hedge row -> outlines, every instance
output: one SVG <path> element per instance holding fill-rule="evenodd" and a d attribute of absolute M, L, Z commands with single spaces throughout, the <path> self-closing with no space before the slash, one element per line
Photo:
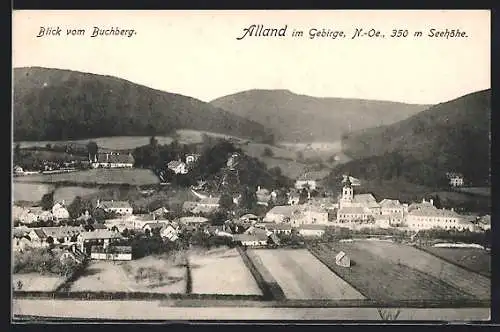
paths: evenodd
<path fill-rule="evenodd" d="M 253 276 L 257 283 L 259 287 L 262 291 L 265 299 L 270 300 L 282 301 L 286 299 L 284 292 L 274 278 L 263 264 L 250 253 L 238 246 L 237 248 L 245 264 Z"/>
<path fill-rule="evenodd" d="M 166 300 L 170 299 L 181 300 L 189 299 L 196 300 L 237 300 L 258 301 L 262 301 L 263 297 L 259 295 L 225 294 L 171 294 L 159 293 L 137 292 L 94 292 L 90 291 L 72 292 L 63 292 L 27 291 L 14 291 L 13 296 L 15 298 L 59 299 L 88 300 Z"/>

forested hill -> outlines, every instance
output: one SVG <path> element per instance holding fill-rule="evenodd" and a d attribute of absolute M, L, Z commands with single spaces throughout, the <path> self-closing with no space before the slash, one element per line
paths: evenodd
<path fill-rule="evenodd" d="M 337 98 L 322 98 L 296 94 L 286 90 L 249 90 L 212 100 L 211 104 L 237 115 L 265 125 L 273 130 L 276 136 L 285 141 L 316 142 L 320 141 L 331 142 L 340 140 L 342 133 L 352 130 L 356 130 L 394 123 L 426 109 L 427 105 L 416 105 L 384 101 Z"/>
<path fill-rule="evenodd" d="M 35 67 L 14 69 L 14 140 L 56 140 L 79 139 L 104 136 L 167 135 L 178 129 L 186 129 L 201 130 L 254 139 L 259 141 L 272 139 L 272 133 L 262 125 L 230 113 L 194 98 L 152 89 L 118 78 L 66 70 Z"/>
<path fill-rule="evenodd" d="M 403 174 L 410 180 L 421 183 L 424 181 L 435 182 L 447 172 L 453 171 L 463 173 L 466 179 L 477 185 L 483 185 L 489 180 L 490 156 L 490 128 L 491 106 L 491 90 L 484 90 L 464 96 L 460 98 L 433 106 L 427 110 L 407 119 L 392 125 L 366 130 L 348 137 L 343 140 L 344 153 L 356 159 L 340 167 L 336 172 L 351 172 L 353 176 L 364 178 L 390 178 Z"/>

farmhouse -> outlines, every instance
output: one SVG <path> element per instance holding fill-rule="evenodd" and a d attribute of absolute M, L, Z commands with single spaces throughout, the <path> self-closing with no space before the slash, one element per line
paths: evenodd
<path fill-rule="evenodd" d="M 65 226 L 63 227 L 43 227 L 34 229 L 29 233 L 29 237 L 33 243 L 37 243 L 37 246 L 42 246 L 48 244 L 67 244 L 73 242 L 77 239 L 77 236 L 85 231 L 82 227 L 78 226 Z"/>
<path fill-rule="evenodd" d="M 96 208 L 101 208 L 108 213 L 111 212 L 115 213 L 119 215 L 131 215 L 133 211 L 133 209 L 129 202 L 125 201 L 113 201 L 115 200 L 107 201 L 102 201 L 102 202 L 98 200 L 96 206 Z"/>
<path fill-rule="evenodd" d="M 219 206 L 220 197 L 202 197 L 199 202 L 189 201 L 184 201 L 182 209 L 186 212 L 190 212 L 194 214 L 208 214 L 214 212 Z"/>
<path fill-rule="evenodd" d="M 306 225 L 301 225 L 298 229 L 299 234 L 305 237 L 320 237 L 324 235 L 326 227 L 325 225 L 315 224 L 304 224 Z"/>
<path fill-rule="evenodd" d="M 99 260 L 128 261 L 132 260 L 132 246 L 113 246 L 115 245 L 105 247 L 96 245 L 91 247 L 91 253 L 90 258 L 95 260 Z"/>
<path fill-rule="evenodd" d="M 29 249 L 29 248 L 33 247 L 31 241 L 25 236 L 20 238 L 15 237 L 12 241 L 12 250 L 16 252 L 22 252 Z"/>
<path fill-rule="evenodd" d="M 341 251 L 336 255 L 335 260 L 337 265 L 343 267 L 349 267 L 351 266 L 351 262 L 349 257 L 347 256 L 345 252 Z"/>
<path fill-rule="evenodd" d="M 174 172 L 176 174 L 186 174 L 188 173 L 188 169 L 187 164 L 179 160 L 172 160 L 174 161 L 170 161 L 167 165 L 167 168 Z"/>
<path fill-rule="evenodd" d="M 126 154 L 112 153 L 107 152 L 105 153 L 99 153 L 95 155 L 93 160 L 90 160 L 92 168 L 132 168 L 134 164 L 135 160 L 131 154 Z"/>
<path fill-rule="evenodd" d="M 107 248 L 110 243 L 114 240 L 121 239 L 122 237 L 118 232 L 114 232 L 107 230 L 97 230 L 93 232 L 85 232 L 78 235 L 77 241 L 80 245 L 80 249 L 82 252 L 86 252 L 90 251 L 88 246 L 97 245 L 103 245 L 104 248 Z M 87 250 L 84 248 L 87 247 Z"/>
<path fill-rule="evenodd" d="M 264 226 L 266 230 L 273 233 L 274 234 L 291 234 L 292 230 L 292 226 L 290 224 L 284 223 L 278 223 L 280 224 L 273 223 L 269 223 Z"/>
<path fill-rule="evenodd" d="M 450 186 L 455 187 L 460 187 L 464 185 L 464 177 L 462 174 L 453 172 L 448 172 L 446 175 L 449 181 Z"/>
<path fill-rule="evenodd" d="M 321 181 L 329 175 L 329 171 L 310 171 L 312 172 L 307 172 L 300 176 L 295 183 L 295 188 L 299 190 L 301 190 L 305 188 L 311 190 L 315 190 L 319 188 L 320 186 Z"/>
<path fill-rule="evenodd" d="M 250 234 L 237 234 L 233 236 L 233 241 L 246 247 L 256 247 L 265 246 L 267 245 L 268 237 L 267 235 L 261 233 L 257 233 L 252 235 Z"/>

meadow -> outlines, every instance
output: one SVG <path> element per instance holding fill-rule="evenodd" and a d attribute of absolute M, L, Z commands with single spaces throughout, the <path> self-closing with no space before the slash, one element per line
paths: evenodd
<path fill-rule="evenodd" d="M 283 290 L 287 299 L 362 299 L 365 297 L 335 274 L 319 261 L 310 253 L 305 249 L 298 249 L 294 250 L 284 249 L 277 249 L 263 250 L 257 249 L 252 252 L 259 258 L 279 284 Z"/>
<path fill-rule="evenodd" d="M 58 183 L 71 184 L 100 185 L 113 184 L 126 184 L 139 186 L 144 185 L 160 184 L 159 178 L 150 170 L 133 168 L 134 169 L 93 169 L 69 173 L 50 174 L 44 175 L 39 174 L 35 175 L 28 175 L 16 178 L 16 182 L 41 183 L 49 183 L 54 184 Z"/>
<path fill-rule="evenodd" d="M 347 243 L 339 243 L 319 244 L 311 248 L 312 252 L 324 262 L 332 270 L 369 299 L 388 302 L 402 300 L 446 300 L 473 299 L 473 296 L 448 284 L 436 276 L 432 276 L 412 267 L 412 260 L 418 259 L 418 250 L 417 257 L 405 256 L 396 248 L 386 249 L 382 252 L 399 258 L 395 261 L 384 256 L 373 253 L 371 249 L 379 244 L 374 241 L 355 241 Z M 344 251 L 351 260 L 351 266 L 347 268 L 336 265 L 335 257 L 340 251 Z M 440 271 L 439 265 L 436 270 Z"/>
<path fill-rule="evenodd" d="M 192 293 L 203 294 L 230 294 L 253 295 L 263 295 L 252 275 L 245 265 L 236 249 L 231 249 L 223 247 L 207 251 L 205 250 L 191 250 L 188 255 L 191 269 L 192 281 Z"/>
<path fill-rule="evenodd" d="M 423 250 L 452 263 L 465 268 L 481 274 L 487 277 L 491 277 L 491 253 L 486 251 L 487 250 L 472 248 L 454 248 L 432 247 L 424 247 Z"/>

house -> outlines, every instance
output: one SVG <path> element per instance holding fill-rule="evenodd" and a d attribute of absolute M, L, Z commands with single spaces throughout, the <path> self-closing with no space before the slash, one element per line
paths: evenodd
<path fill-rule="evenodd" d="M 80 226 L 64 226 L 62 227 L 44 227 L 33 229 L 28 235 L 32 242 L 37 244 L 37 246 L 42 246 L 51 244 L 69 244 L 75 241 L 79 235 L 86 231 Z"/>
<path fill-rule="evenodd" d="M 274 234 L 291 234 L 292 232 L 292 227 L 290 224 L 282 223 L 277 224 L 275 223 L 268 223 L 270 224 L 265 224 L 265 230 L 266 230 L 273 233 Z"/>
<path fill-rule="evenodd" d="M 68 210 L 66 209 L 64 200 L 60 203 L 56 203 L 52 208 L 52 214 L 55 220 L 60 220 L 69 219 L 70 217 Z"/>
<path fill-rule="evenodd" d="M 15 167 L 14 165 L 13 173 L 14 171 L 14 175 L 23 175 L 24 173 L 24 172 L 23 168 L 17 165 Z"/>
<path fill-rule="evenodd" d="M 183 217 L 179 218 L 179 223 L 186 225 L 199 225 L 204 224 L 209 222 L 209 219 L 204 217 L 199 217 L 193 216 L 191 217 Z"/>
<path fill-rule="evenodd" d="M 62 251 L 60 255 L 60 261 L 63 262 L 66 260 L 70 259 L 79 264 L 87 260 L 87 256 L 82 252 L 78 249 L 76 245 L 74 245 Z"/>
<path fill-rule="evenodd" d="M 351 261 L 349 257 L 347 256 L 345 252 L 341 251 L 336 255 L 335 259 L 336 265 L 343 267 L 350 267 L 351 265 Z"/>
<path fill-rule="evenodd" d="M 381 209 L 381 214 L 385 216 L 389 216 L 389 221 L 392 226 L 397 226 L 402 224 L 404 220 L 405 206 L 398 200 L 387 199 L 383 199 L 379 204 Z"/>
<path fill-rule="evenodd" d="M 102 208 L 105 212 L 112 213 L 110 212 L 120 215 L 132 215 L 133 211 L 132 207 L 128 201 L 113 201 L 115 200 L 107 201 L 101 201 L 97 200 L 96 208 Z"/>
<path fill-rule="evenodd" d="M 220 197 L 208 197 L 200 200 L 197 205 L 204 208 L 211 208 L 215 209 L 219 208 L 220 204 L 219 205 Z"/>
<path fill-rule="evenodd" d="M 90 215 L 88 210 L 86 210 L 85 213 L 84 213 L 76 219 L 76 220 L 80 222 L 87 223 L 91 218 L 92 220 L 92 216 Z"/>
<path fill-rule="evenodd" d="M 258 222 L 259 218 L 259 217 L 253 214 L 245 214 L 238 219 L 245 222 L 253 223 Z"/>
<path fill-rule="evenodd" d="M 174 172 L 176 174 L 186 174 L 188 173 L 188 169 L 187 164 L 179 160 L 172 160 L 174 161 L 170 161 L 167 165 L 167 168 Z"/>
<path fill-rule="evenodd" d="M 326 225 L 316 224 L 306 224 L 299 226 L 298 231 L 301 236 L 308 237 L 320 237 L 324 235 L 326 227 Z"/>
<path fill-rule="evenodd" d="M 342 183 L 344 184 L 348 182 L 353 186 L 360 186 L 360 180 L 351 176 L 347 175 L 343 175 L 343 178 Z"/>
<path fill-rule="evenodd" d="M 377 215 L 379 216 L 375 216 L 375 226 L 381 228 L 389 228 L 392 226 L 390 220 L 390 216 L 388 215 Z"/>
<path fill-rule="evenodd" d="M 134 158 L 130 153 L 126 154 L 123 154 L 111 152 L 106 152 L 104 153 L 99 153 L 93 157 L 93 160 L 90 156 L 91 167 L 94 168 L 133 168 L 134 162 L 135 162 Z"/>
<path fill-rule="evenodd" d="M 449 181 L 450 186 L 455 187 L 460 187 L 464 185 L 464 177 L 462 174 L 453 172 L 447 172 L 446 175 Z"/>
<path fill-rule="evenodd" d="M 408 206 L 407 211 L 410 212 L 415 210 L 426 209 L 431 209 L 435 208 L 434 204 L 433 199 L 431 199 L 428 201 L 424 200 L 426 199 L 424 197 L 421 202 L 422 203 L 413 203 Z"/>
<path fill-rule="evenodd" d="M 161 231 L 160 230 L 168 225 L 166 222 L 149 222 L 151 223 L 146 223 L 142 228 L 144 232 L 148 231 L 152 233 L 155 230 Z"/>
<path fill-rule="evenodd" d="M 300 194 L 297 192 L 290 192 L 292 193 L 288 193 L 288 205 L 295 205 L 299 204 L 300 198 Z"/>
<path fill-rule="evenodd" d="M 173 225 L 169 224 L 160 229 L 160 235 L 162 239 L 166 239 L 173 242 L 174 240 L 175 242 L 178 238 L 179 233 L 178 231 Z"/>
<path fill-rule="evenodd" d="M 346 222 L 361 221 L 365 221 L 369 220 L 372 215 L 370 210 L 369 212 L 369 209 L 362 207 L 341 207 L 337 212 L 337 221 Z"/>
<path fill-rule="evenodd" d="M 152 212 L 151 213 L 156 216 L 163 216 L 169 213 L 170 212 L 167 208 L 163 207 L 161 207 L 157 209 Z"/>
<path fill-rule="evenodd" d="M 328 224 L 328 212 L 326 209 L 313 205 L 305 205 L 300 208 L 303 214 L 303 218 L 299 219 L 300 218 L 292 218 L 292 225 L 317 224 Z"/>
<path fill-rule="evenodd" d="M 92 232 L 84 232 L 79 234 L 77 238 L 78 243 L 82 252 L 89 253 L 89 246 L 96 245 L 102 245 L 105 249 L 109 246 L 111 242 L 121 239 L 122 237 L 120 233 L 107 230 L 96 230 Z"/>
<path fill-rule="evenodd" d="M 233 237 L 233 242 L 235 242 L 243 246 L 248 247 L 257 247 L 266 246 L 268 242 L 268 237 L 266 234 L 258 233 L 256 234 L 235 234 Z"/>
<path fill-rule="evenodd" d="M 15 252 L 22 252 L 29 249 L 33 247 L 31 242 L 29 238 L 25 236 L 19 238 L 15 237 L 12 241 L 12 250 Z"/>
<path fill-rule="evenodd" d="M 30 224 L 34 223 L 38 221 L 38 216 L 29 209 L 27 209 L 19 208 L 22 210 L 20 210 L 16 208 L 13 212 L 13 217 L 14 221 L 18 221 L 23 224 Z"/>
<path fill-rule="evenodd" d="M 231 170 L 235 169 L 235 168 L 239 162 L 240 156 L 238 153 L 232 153 L 229 157 L 226 163 L 226 166 Z"/>
<path fill-rule="evenodd" d="M 266 222 L 280 223 L 284 223 L 289 222 L 294 214 L 294 213 L 299 210 L 295 207 L 293 206 L 276 206 L 269 210 L 266 214 L 266 215 L 263 220 Z"/>
<path fill-rule="evenodd" d="M 95 245 L 91 247 L 91 251 L 90 258 L 96 260 L 103 260 L 124 261 L 128 261 L 132 260 L 132 246 L 119 246 L 111 245 L 106 247 L 104 246 Z"/>
<path fill-rule="evenodd" d="M 196 154 L 186 154 L 185 157 L 186 162 L 187 166 L 190 166 L 194 164 L 198 161 L 201 156 L 202 155 Z"/>
<path fill-rule="evenodd" d="M 486 215 L 478 219 L 477 225 L 479 228 L 480 229 L 484 231 L 492 229 L 491 228 L 491 217 L 490 215 Z"/>
<path fill-rule="evenodd" d="M 439 228 L 447 230 L 458 229 L 463 229 L 464 225 L 462 221 L 463 220 L 461 216 L 453 210 L 437 209 L 434 205 L 411 210 L 406 217 L 406 226 L 412 230 L 425 230 L 435 228 Z"/>
<path fill-rule="evenodd" d="M 295 187 L 297 190 L 301 190 L 305 188 L 311 190 L 316 190 L 320 187 L 321 183 L 321 181 L 325 179 L 329 174 L 329 170 L 325 170 L 323 171 L 310 171 L 303 174 L 297 179 L 295 183 Z"/>

